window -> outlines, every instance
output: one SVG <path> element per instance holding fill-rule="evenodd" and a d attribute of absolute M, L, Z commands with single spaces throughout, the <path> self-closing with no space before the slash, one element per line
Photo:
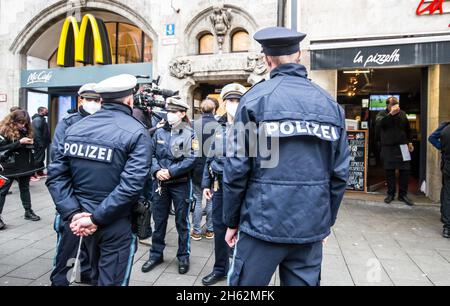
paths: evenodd
<path fill-rule="evenodd" d="M 142 31 L 136 27 L 131 25 L 121 23 L 119 24 L 118 45 L 118 64 L 137 63 L 142 61 L 142 50 L 143 46 Z"/>
<path fill-rule="evenodd" d="M 249 50 L 250 42 L 249 35 L 246 31 L 240 30 L 232 35 L 232 52 L 246 52 Z"/>
<path fill-rule="evenodd" d="M 209 33 L 202 35 L 199 39 L 199 54 L 213 54 L 214 52 L 214 36 L 210 33 Z"/>
<path fill-rule="evenodd" d="M 105 25 L 107 30 L 111 48 L 112 59 L 112 63 L 114 64 L 117 63 L 117 56 L 116 58 L 117 50 L 117 40 L 118 24 L 116 23 L 106 23 Z"/>
<path fill-rule="evenodd" d="M 112 60 L 112 64 L 125 64 L 130 63 L 151 62 L 153 59 L 153 40 L 138 28 L 132 25 L 124 23 L 109 22 L 105 24 L 107 30 L 111 48 Z M 57 68 L 57 49 L 49 60 L 49 68 Z M 81 63 L 75 63 L 76 68 L 84 65 Z"/>

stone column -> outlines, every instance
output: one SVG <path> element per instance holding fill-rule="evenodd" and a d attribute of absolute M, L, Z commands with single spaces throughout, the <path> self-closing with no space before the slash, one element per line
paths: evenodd
<path fill-rule="evenodd" d="M 450 65 L 435 65 L 429 67 L 428 88 L 428 130 L 427 135 L 423 135 L 423 137 L 428 137 L 442 122 L 450 120 Z M 441 159 L 440 152 L 428 143 L 427 146 L 427 196 L 432 200 L 436 202 L 440 202 L 440 193 L 442 182 L 442 178 L 440 168 Z"/>

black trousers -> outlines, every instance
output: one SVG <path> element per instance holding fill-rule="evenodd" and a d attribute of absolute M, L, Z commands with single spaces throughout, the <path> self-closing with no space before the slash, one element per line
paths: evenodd
<path fill-rule="evenodd" d="M 229 256 L 231 251 L 228 245 L 225 240 L 227 230 L 227 226 L 223 222 L 223 195 L 222 182 L 220 182 L 220 186 L 219 190 L 215 191 L 213 196 L 212 203 L 212 207 L 213 225 L 215 237 L 214 236 L 215 256 L 214 273 L 217 275 L 221 275 L 226 276 L 229 270 Z"/>
<path fill-rule="evenodd" d="M 410 171 L 408 170 L 399 170 L 399 186 L 400 184 L 399 193 L 399 197 L 402 197 L 407 195 L 408 191 L 408 183 Z M 386 176 L 388 187 L 388 195 L 390 195 L 395 196 L 396 194 L 396 170 L 394 169 L 386 169 Z"/>
<path fill-rule="evenodd" d="M 26 211 L 31 209 L 31 197 L 29 187 L 30 179 L 29 175 L 25 177 L 14 178 L 10 178 L 9 182 L 2 187 L 0 189 L 0 214 L 1 216 L 4 206 L 6 197 L 15 179 L 19 182 L 20 195 L 22 203 L 23 206 Z"/>
<path fill-rule="evenodd" d="M 441 209 L 442 219 L 444 223 L 444 228 L 446 228 L 450 229 L 450 176 L 448 176 L 444 174 L 443 177 L 443 184 L 441 192 Z"/>

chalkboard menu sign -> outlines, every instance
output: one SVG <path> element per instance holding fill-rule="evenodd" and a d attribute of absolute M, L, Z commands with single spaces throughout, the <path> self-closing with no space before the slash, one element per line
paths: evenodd
<path fill-rule="evenodd" d="M 367 161 L 368 139 L 368 135 L 367 131 L 348 131 L 348 137 L 350 152 L 350 165 L 349 178 L 347 184 L 347 190 L 365 192 L 367 188 Z"/>

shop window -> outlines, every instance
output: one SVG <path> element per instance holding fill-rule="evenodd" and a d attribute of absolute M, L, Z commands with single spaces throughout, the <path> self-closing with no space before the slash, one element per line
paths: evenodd
<path fill-rule="evenodd" d="M 152 62 L 153 58 L 153 41 L 148 36 L 144 34 L 144 57 L 143 61 L 146 62 Z"/>
<path fill-rule="evenodd" d="M 250 42 L 249 35 L 246 31 L 240 30 L 232 35 L 232 52 L 246 52 L 249 50 Z"/>
<path fill-rule="evenodd" d="M 118 64 L 137 63 L 142 61 L 142 31 L 138 28 L 131 25 L 121 23 L 119 24 L 118 53 Z"/>
<path fill-rule="evenodd" d="M 125 64 L 129 63 L 152 62 L 153 58 L 153 40 L 138 28 L 132 25 L 123 23 L 110 22 L 105 24 L 107 30 L 111 48 L 112 62 L 114 64 Z M 49 60 L 49 68 L 54 68 L 58 67 L 57 62 L 57 49 Z M 74 67 L 81 67 L 85 64 L 76 62 Z"/>
<path fill-rule="evenodd" d="M 117 38 L 118 24 L 116 23 L 106 23 L 105 25 L 107 30 L 111 48 L 112 62 L 114 64 L 118 63 L 117 62 Z"/>
<path fill-rule="evenodd" d="M 51 57 L 48 62 L 49 62 L 49 65 L 48 65 L 50 69 L 52 68 L 56 68 L 58 67 L 57 62 L 57 51 L 55 51 L 53 55 Z"/>
<path fill-rule="evenodd" d="M 209 33 L 202 35 L 199 39 L 199 54 L 213 54 L 214 52 L 214 36 L 210 33 Z"/>

